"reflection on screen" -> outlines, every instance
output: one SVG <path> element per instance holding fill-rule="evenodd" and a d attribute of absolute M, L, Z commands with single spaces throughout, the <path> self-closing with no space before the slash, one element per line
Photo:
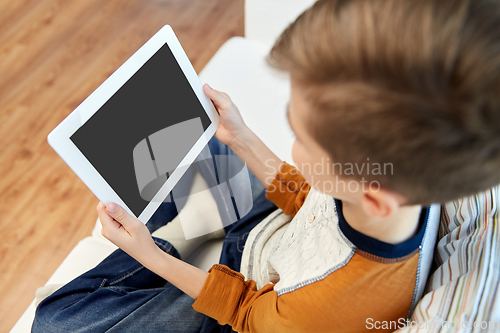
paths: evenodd
<path fill-rule="evenodd" d="M 168 127 L 150 135 L 137 144 L 133 151 L 134 166 L 138 187 L 142 198 L 147 201 L 151 201 L 161 187 L 186 155 L 186 154 L 204 132 L 200 118 L 195 118 Z"/>

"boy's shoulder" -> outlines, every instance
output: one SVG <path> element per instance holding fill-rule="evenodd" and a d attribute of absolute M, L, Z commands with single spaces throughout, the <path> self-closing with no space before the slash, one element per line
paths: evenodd
<path fill-rule="evenodd" d="M 348 274 L 351 280 L 356 279 L 356 274 L 363 273 L 358 277 L 364 279 L 371 270 L 379 273 L 385 269 L 390 270 L 394 268 L 383 265 L 392 264 L 407 265 L 415 268 L 418 264 L 418 253 L 424 237 L 426 223 L 429 217 L 429 209 L 425 209 L 422 215 L 420 232 L 409 241 L 396 245 L 385 243 L 361 234 L 349 226 L 342 215 L 341 202 L 326 194 L 312 188 L 303 205 L 284 232 L 269 259 L 269 267 L 281 276 L 274 289 L 281 295 L 315 282 L 323 280 L 330 274 L 339 272 L 342 267 L 342 275 Z M 363 271 L 359 271 L 360 267 L 364 267 Z"/>

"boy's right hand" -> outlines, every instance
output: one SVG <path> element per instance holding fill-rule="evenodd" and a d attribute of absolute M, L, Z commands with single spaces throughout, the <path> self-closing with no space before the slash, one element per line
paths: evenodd
<path fill-rule="evenodd" d="M 204 84 L 203 88 L 205 93 L 213 102 L 220 117 L 220 123 L 215 135 L 218 140 L 230 147 L 232 147 L 236 140 L 248 129 L 241 116 L 239 111 L 228 95 L 226 93 L 218 91 L 212 88 L 208 84 Z"/>
<path fill-rule="evenodd" d="M 217 91 L 206 84 L 203 87 L 205 93 L 213 102 L 220 116 L 220 123 L 215 135 L 217 139 L 231 148 L 235 154 L 242 159 L 250 170 L 264 186 L 267 189 L 272 182 L 281 166 L 282 162 L 245 124 L 237 108 L 226 93 Z"/>

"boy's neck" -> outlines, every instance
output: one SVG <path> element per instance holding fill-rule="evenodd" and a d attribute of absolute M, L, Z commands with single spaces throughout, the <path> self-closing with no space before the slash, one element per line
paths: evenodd
<path fill-rule="evenodd" d="M 347 223 L 355 230 L 365 235 L 390 244 L 398 244 L 411 238 L 417 234 L 419 225 L 419 219 L 422 207 L 421 205 L 401 207 L 395 214 L 387 218 L 376 218 L 366 215 L 360 206 L 350 203 L 346 201 L 342 201 L 342 212 Z"/>

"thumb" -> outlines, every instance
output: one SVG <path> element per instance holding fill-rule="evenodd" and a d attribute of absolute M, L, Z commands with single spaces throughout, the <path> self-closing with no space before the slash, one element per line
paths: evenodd
<path fill-rule="evenodd" d="M 218 109 L 226 110 L 231 104 L 231 100 L 229 96 L 225 93 L 219 91 L 212 88 L 207 84 L 204 84 L 203 88 L 206 94 L 213 102 Z"/>
<path fill-rule="evenodd" d="M 115 220 L 120 223 L 126 228 L 132 225 L 133 225 L 133 217 L 123 208 L 117 204 L 112 202 L 106 206 L 106 210 L 109 215 Z"/>

